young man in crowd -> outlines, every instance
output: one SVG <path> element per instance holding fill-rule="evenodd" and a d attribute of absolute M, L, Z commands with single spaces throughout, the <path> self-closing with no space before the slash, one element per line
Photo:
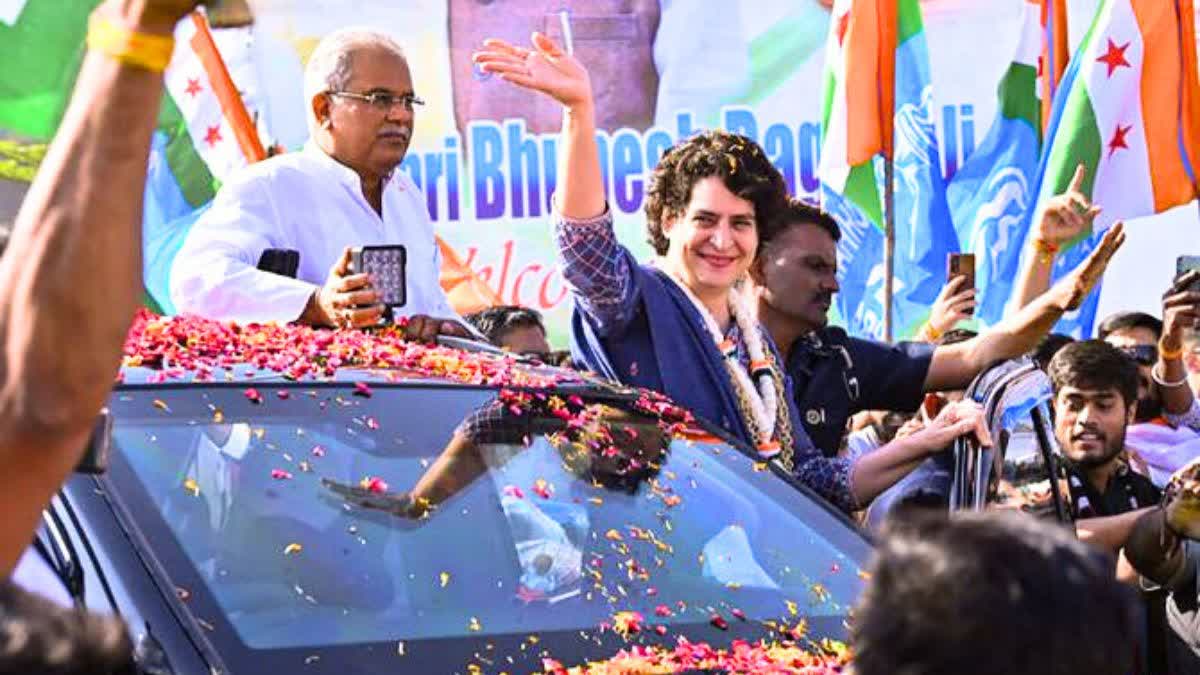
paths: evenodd
<path fill-rule="evenodd" d="M 817 446 L 829 452 L 837 451 L 849 417 L 860 410 L 916 411 L 925 393 L 965 388 L 975 376 L 998 361 L 1022 355 L 1035 347 L 1064 313 L 1078 307 L 1125 238 L 1120 223 L 1109 230 L 1100 246 L 1080 267 L 1037 300 L 970 341 L 944 346 L 906 342 L 890 345 L 848 336 L 843 329 L 827 326 L 827 313 L 837 290 L 837 243 L 841 235 L 838 225 L 825 211 L 795 199 L 763 229 L 762 253 L 750 271 L 758 317 L 778 344 L 788 372 L 794 379 L 796 400 L 805 428 Z M 1071 209 L 1066 196 L 1055 198 L 1047 209 L 1048 215 Z"/>
<path fill-rule="evenodd" d="M 1162 492 L 1146 477 L 1131 470 L 1125 458 L 1126 430 L 1136 417 L 1137 399 L 1137 371 L 1134 362 L 1122 352 L 1103 341 L 1089 340 L 1064 346 L 1050 362 L 1048 371 L 1054 390 L 1055 433 L 1066 467 L 1072 511 L 1076 519 L 1116 516 L 1157 504 Z"/>

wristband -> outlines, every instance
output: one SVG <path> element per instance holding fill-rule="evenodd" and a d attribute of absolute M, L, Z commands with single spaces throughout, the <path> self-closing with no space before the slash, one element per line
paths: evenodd
<path fill-rule="evenodd" d="M 1168 349 L 1160 338 L 1158 345 L 1159 357 L 1163 360 L 1176 360 L 1182 358 L 1184 349 L 1183 349 L 1182 344 L 1175 349 Z"/>
<path fill-rule="evenodd" d="M 926 322 L 919 331 L 919 335 L 926 339 L 924 340 L 931 343 L 935 342 L 942 337 L 943 333 L 927 322 Z"/>
<path fill-rule="evenodd" d="M 174 47 L 174 40 L 172 36 L 156 35 L 139 32 L 120 25 L 102 16 L 93 16 L 90 21 L 86 44 L 90 50 L 101 53 L 122 63 L 138 67 L 157 73 L 164 72 L 170 62 Z"/>
<path fill-rule="evenodd" d="M 1038 255 L 1038 260 L 1043 264 L 1049 264 L 1053 262 L 1054 258 L 1060 250 L 1059 246 L 1041 239 L 1035 239 L 1031 240 L 1035 251 Z"/>

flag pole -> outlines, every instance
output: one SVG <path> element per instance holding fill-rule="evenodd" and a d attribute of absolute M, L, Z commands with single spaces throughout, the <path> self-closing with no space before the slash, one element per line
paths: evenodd
<path fill-rule="evenodd" d="M 892 342 L 894 333 L 893 316 L 894 259 L 895 239 L 894 204 L 894 161 L 890 154 L 884 156 L 884 216 L 885 224 L 884 261 L 884 298 L 883 337 L 886 342 Z"/>

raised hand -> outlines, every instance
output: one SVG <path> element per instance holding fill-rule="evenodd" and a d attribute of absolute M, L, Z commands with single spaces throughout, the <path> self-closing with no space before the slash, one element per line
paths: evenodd
<path fill-rule="evenodd" d="M 961 322 L 970 319 L 976 307 L 976 288 L 970 288 L 961 291 L 967 279 L 962 276 L 956 276 L 946 284 L 935 301 L 928 321 L 929 325 L 940 335 L 954 328 Z"/>
<path fill-rule="evenodd" d="M 1056 305 L 1064 311 L 1073 311 L 1079 307 L 1095 285 L 1106 269 L 1113 256 L 1125 241 L 1124 226 L 1122 222 L 1117 222 L 1105 233 L 1100 243 L 1082 264 L 1052 287 L 1048 292 L 1054 294 Z"/>
<path fill-rule="evenodd" d="M 1083 164 L 1079 164 L 1066 191 L 1048 200 L 1034 231 L 1034 238 L 1055 248 L 1084 234 L 1101 211 L 1100 207 L 1094 206 L 1082 190 L 1087 168 Z"/>
<path fill-rule="evenodd" d="M 482 50 L 474 52 L 473 59 L 482 71 L 497 74 L 502 79 L 524 88 L 543 93 L 553 98 L 565 107 L 573 110 L 583 106 L 592 106 L 592 92 L 589 75 L 585 67 L 574 57 L 565 53 L 555 42 L 543 34 L 536 31 L 532 36 L 532 48 L 520 47 L 499 39 L 486 39 Z"/>
<path fill-rule="evenodd" d="M 1200 281 L 1200 270 L 1193 270 L 1177 278 L 1162 298 L 1163 316 L 1163 341 L 1175 347 L 1181 344 L 1185 329 L 1200 328 L 1200 290 L 1189 290 L 1193 284 Z"/>

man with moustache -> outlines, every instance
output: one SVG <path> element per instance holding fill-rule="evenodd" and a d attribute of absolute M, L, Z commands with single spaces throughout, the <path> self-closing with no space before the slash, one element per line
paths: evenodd
<path fill-rule="evenodd" d="M 208 212 L 196 224 L 176 258 L 170 281 L 171 298 L 180 312 L 240 321 L 296 321 L 314 326 L 363 327 L 378 324 L 385 311 L 367 275 L 351 273 L 349 247 L 369 245 L 403 245 L 407 252 L 407 303 L 402 309 L 411 334 L 428 340 L 441 331 L 465 335 L 439 283 L 440 256 L 423 194 L 405 172 L 396 170 L 406 153 L 412 133 L 415 109 L 424 103 L 415 95 L 409 69 L 401 48 L 387 35 L 366 29 L 347 29 L 331 33 L 317 46 L 306 67 L 304 87 L 311 138 L 302 151 L 280 155 L 246 168 L 222 188 Z M 257 269 L 257 263 L 266 249 L 293 249 L 301 254 L 296 279 Z"/>
<path fill-rule="evenodd" d="M 1138 382 L 1137 367 L 1133 360 L 1112 345 L 1098 339 L 1067 344 L 1051 361 L 1047 370 L 1054 389 L 1055 434 L 1065 461 L 1073 514 L 1078 519 L 1120 515 L 1157 504 L 1162 493 L 1148 478 L 1131 470 L 1122 457 L 1126 441 L 1126 428 L 1136 417 Z"/>
<path fill-rule="evenodd" d="M 751 287 L 759 321 L 770 333 L 779 348 L 795 386 L 795 397 L 805 429 L 816 445 L 831 456 L 839 446 L 850 416 L 862 410 L 917 411 L 925 393 L 966 388 L 974 377 L 996 362 L 1020 356 L 1035 347 L 1064 313 L 1078 307 L 1124 240 L 1122 224 L 1113 225 L 1087 261 L 1033 302 L 976 337 L 951 345 L 935 346 L 927 343 L 903 342 L 890 345 L 849 336 L 843 329 L 827 325 L 827 313 L 839 288 L 837 278 L 837 243 L 842 233 L 833 217 L 816 207 L 795 199 L 763 229 L 761 252 L 750 269 Z M 1071 216 L 1082 196 L 1069 191 L 1047 202 L 1043 218 Z"/>

